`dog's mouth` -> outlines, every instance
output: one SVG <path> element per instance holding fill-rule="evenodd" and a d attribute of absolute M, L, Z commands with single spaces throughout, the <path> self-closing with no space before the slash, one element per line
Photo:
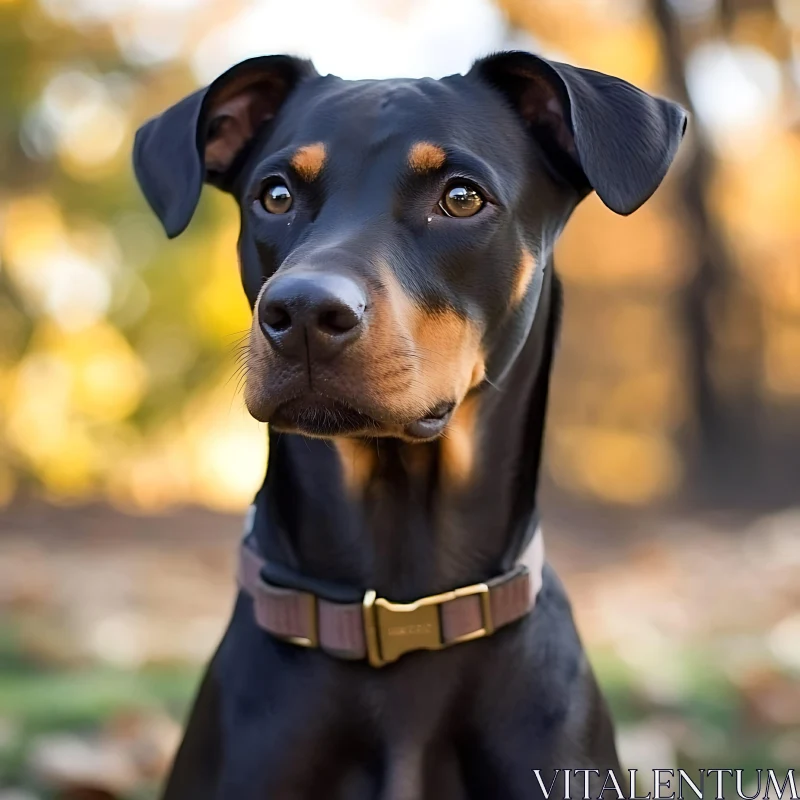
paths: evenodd
<path fill-rule="evenodd" d="M 431 439 L 440 435 L 448 423 L 455 407 L 455 403 L 451 402 L 439 403 L 427 416 L 418 419 L 408 424 L 404 428 L 404 433 L 408 438 L 422 441 Z"/>
<path fill-rule="evenodd" d="M 376 433 L 381 425 L 374 418 L 342 401 L 329 398 L 320 395 L 312 398 L 298 398 L 283 403 L 277 407 L 270 420 L 270 424 L 276 431 L 295 432 L 323 438 L 346 435 Z"/>
<path fill-rule="evenodd" d="M 320 395 L 311 397 L 295 398 L 280 404 L 268 420 L 275 431 L 300 433 L 309 436 L 325 438 L 341 436 L 399 436 L 410 441 L 426 441 L 436 438 L 443 432 L 451 417 L 455 406 L 453 402 L 440 403 L 424 416 L 408 422 L 398 422 L 382 421 L 345 401 Z"/>

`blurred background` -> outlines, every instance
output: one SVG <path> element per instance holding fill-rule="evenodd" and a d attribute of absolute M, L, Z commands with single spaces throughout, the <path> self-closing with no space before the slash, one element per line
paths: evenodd
<path fill-rule="evenodd" d="M 615 216 L 592 197 L 578 209 L 556 253 L 566 288 L 566 315 L 552 393 L 542 500 L 549 554 L 568 586 L 583 636 L 617 717 L 623 759 L 628 767 L 800 768 L 800 0 L 237 0 L 0 0 L 0 799 L 150 797 L 171 756 L 200 670 L 222 631 L 233 597 L 233 556 L 244 510 L 260 482 L 267 456 L 265 429 L 246 415 L 235 377 L 235 355 L 249 318 L 235 263 L 236 215 L 229 199 L 209 189 L 187 234 L 168 243 L 138 192 L 128 163 L 136 126 L 246 56 L 279 51 L 311 56 L 320 70 L 348 77 L 439 76 L 468 69 L 473 57 L 514 46 L 613 74 L 684 102 L 693 112 L 690 134 L 669 179 L 649 204 L 627 220 Z"/>

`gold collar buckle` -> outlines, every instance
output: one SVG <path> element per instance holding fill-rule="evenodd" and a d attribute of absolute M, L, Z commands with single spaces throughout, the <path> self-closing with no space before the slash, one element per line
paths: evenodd
<path fill-rule="evenodd" d="M 365 594 L 362 607 L 368 662 L 374 667 L 380 667 L 397 660 L 401 655 L 416 650 L 439 650 L 457 643 L 485 637 L 493 633 L 489 588 L 484 582 L 424 598 L 408 604 L 393 603 L 383 598 L 378 598 L 374 590 L 368 590 Z M 444 603 L 472 595 L 480 595 L 482 620 L 482 628 L 445 641 L 443 637 L 440 610 Z"/>

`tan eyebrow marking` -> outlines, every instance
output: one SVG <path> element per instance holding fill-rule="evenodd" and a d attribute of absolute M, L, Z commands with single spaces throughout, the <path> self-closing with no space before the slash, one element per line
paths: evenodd
<path fill-rule="evenodd" d="M 414 144 L 409 151 L 408 160 L 409 166 L 414 170 L 418 172 L 425 172 L 440 168 L 444 164 L 446 157 L 445 151 L 440 147 L 430 142 L 421 141 Z"/>
<path fill-rule="evenodd" d="M 535 272 L 536 264 L 534 257 L 527 249 L 523 249 L 523 251 L 517 271 L 512 297 L 513 305 L 518 305 L 523 299 L 531 282 Z"/>
<path fill-rule="evenodd" d="M 303 180 L 310 182 L 316 179 L 319 175 L 324 165 L 326 158 L 326 150 L 325 145 L 321 142 L 311 144 L 302 146 L 296 150 L 290 161 L 291 166 Z"/>

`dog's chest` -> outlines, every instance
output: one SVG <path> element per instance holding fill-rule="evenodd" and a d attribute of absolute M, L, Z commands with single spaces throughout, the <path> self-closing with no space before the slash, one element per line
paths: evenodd
<path fill-rule="evenodd" d="M 511 800 L 538 797 L 536 781 L 530 781 L 529 767 L 550 768 L 556 735 L 549 744 L 532 731 L 544 730 L 542 702 L 534 697 L 517 669 L 515 679 L 501 679 L 499 664 L 520 651 L 509 636 L 477 648 L 468 646 L 435 653 L 412 654 L 388 668 L 376 669 L 278 643 L 246 623 L 246 609 L 239 608 L 220 652 L 223 740 L 233 745 L 226 748 L 218 797 L 257 800 L 268 798 L 367 800 L 485 799 L 490 788 L 508 784 L 501 795 Z M 519 765 L 511 774 L 505 762 Z"/>

